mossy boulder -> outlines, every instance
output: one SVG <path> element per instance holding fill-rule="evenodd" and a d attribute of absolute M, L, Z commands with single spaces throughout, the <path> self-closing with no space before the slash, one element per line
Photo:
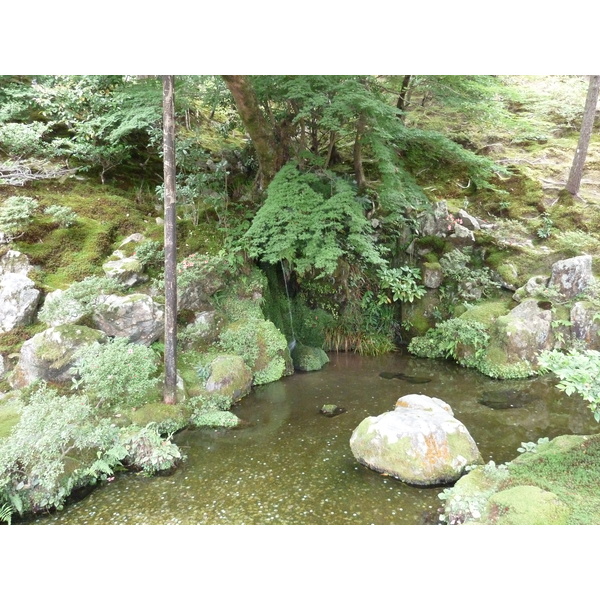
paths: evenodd
<path fill-rule="evenodd" d="M 242 319 L 231 324 L 221 333 L 219 345 L 227 353 L 240 355 L 253 374 L 253 384 L 259 385 L 271 382 L 293 373 L 293 365 L 285 337 L 275 326 L 272 322 L 259 319 Z"/>
<path fill-rule="evenodd" d="M 209 392 L 218 393 L 231 398 L 235 401 L 245 396 L 250 392 L 253 378 L 251 370 L 246 364 L 241 356 L 224 354 L 218 356 L 211 361 L 209 368 L 210 374 L 204 385 L 205 389 Z"/>
<path fill-rule="evenodd" d="M 329 361 L 329 358 L 323 349 L 307 346 L 298 342 L 294 347 L 291 353 L 291 356 L 293 363 L 295 369 L 301 371 L 314 371 L 322 369 Z"/>
<path fill-rule="evenodd" d="M 574 304 L 570 312 L 571 331 L 573 339 L 583 341 L 587 349 L 600 350 L 600 324 L 597 319 L 598 315 L 598 310 L 596 306 L 590 302 L 582 301 Z"/>
<path fill-rule="evenodd" d="M 50 328 L 34 336 L 25 342 L 21 349 L 18 362 L 9 379 L 13 388 L 20 388 L 30 384 L 37 379 L 54 382 L 68 382 L 76 375 L 74 369 L 76 352 L 81 348 L 96 342 L 102 342 L 106 340 L 106 336 L 100 331 L 79 325 L 68 324 Z"/>
<path fill-rule="evenodd" d="M 189 410 L 184 404 L 177 404 L 169 405 L 162 402 L 155 402 L 146 404 L 134 410 L 129 411 L 127 416 L 132 423 L 140 427 L 145 427 L 151 423 L 155 424 L 157 431 L 162 434 L 171 434 L 184 428 L 188 425 L 189 419 Z"/>
<path fill-rule="evenodd" d="M 592 257 L 589 255 L 583 255 L 559 261 L 553 264 L 551 278 L 548 286 L 553 289 L 564 299 L 571 299 L 583 292 L 594 282 L 594 277 L 592 273 Z"/>
<path fill-rule="evenodd" d="M 36 289 L 33 281 L 26 275 L 20 272 L 16 273 L 8 272 L 0 277 L 0 333 L 8 332 L 17 327 L 29 325 L 34 321 L 40 297 L 40 291 Z"/>
<path fill-rule="evenodd" d="M 125 257 L 118 259 L 109 261 L 101 265 L 106 276 L 116 280 L 126 286 L 130 287 L 148 280 L 147 276 L 143 274 L 143 266 L 139 260 L 134 257 Z"/>
<path fill-rule="evenodd" d="M 417 394 L 400 398 L 395 409 L 378 416 L 365 418 L 354 431 L 350 440 L 351 450 L 358 462 L 376 471 L 384 472 L 406 483 L 417 485 L 437 485 L 457 481 L 468 465 L 480 463 L 482 459 L 476 444 L 464 425 L 454 418 L 451 407 L 439 399 Z"/>
<path fill-rule="evenodd" d="M 192 418 L 192 424 L 197 427 L 220 428 L 233 428 L 238 426 L 242 421 L 235 415 L 229 411 L 217 410 L 210 410 L 199 413 Z"/>

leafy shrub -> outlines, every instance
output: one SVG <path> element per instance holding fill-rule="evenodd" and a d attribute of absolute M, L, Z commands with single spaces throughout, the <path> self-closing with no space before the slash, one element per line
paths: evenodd
<path fill-rule="evenodd" d="M 579 230 L 572 231 L 564 231 L 556 233 L 554 237 L 554 245 L 558 252 L 562 253 L 569 257 L 572 257 L 587 253 L 588 254 L 595 254 L 600 253 L 600 241 L 597 237 Z"/>
<path fill-rule="evenodd" d="M 148 397 L 158 382 L 158 378 L 154 376 L 157 369 L 153 350 L 140 344 L 130 344 L 126 338 L 116 338 L 105 344 L 94 343 L 85 347 L 78 351 L 76 369 L 85 390 L 101 404 L 112 405 L 123 405 L 136 406 L 148 401 Z"/>
<path fill-rule="evenodd" d="M 492 271 L 486 267 L 476 268 L 471 257 L 459 249 L 454 249 L 441 257 L 439 262 L 444 274 L 443 292 L 446 297 L 455 298 L 461 301 L 477 300 L 481 296 L 489 296 L 491 292 L 499 288 L 500 284 L 493 279 Z"/>
<path fill-rule="evenodd" d="M 78 282 L 74 283 L 61 295 L 46 300 L 37 317 L 43 322 L 48 323 L 62 321 L 74 314 L 85 315 L 91 313 L 100 295 L 105 294 L 111 294 L 122 290 L 124 286 L 112 278 L 106 277 L 90 276 Z"/>
<path fill-rule="evenodd" d="M 463 366 L 476 368 L 482 360 L 484 350 L 489 340 L 486 326 L 478 322 L 465 320 L 456 318 L 437 324 L 435 328 L 428 331 L 425 336 L 412 338 L 407 350 L 416 356 L 435 359 L 444 358 L 452 358 Z"/>
<path fill-rule="evenodd" d="M 60 227 L 67 228 L 72 226 L 77 221 L 77 215 L 71 208 L 57 205 L 53 205 L 46 208 L 44 213 L 52 217 L 54 222 L 58 223 Z"/>
<path fill-rule="evenodd" d="M 141 243 L 136 247 L 135 254 L 135 258 L 140 262 L 143 267 L 161 268 L 164 262 L 164 251 L 161 244 L 159 242 L 147 240 Z"/>
<path fill-rule="evenodd" d="M 28 404 L 22 408 L 20 420 L 11 431 L 11 435 L 0 443 L 0 499 L 7 501 L 20 513 L 43 510 L 61 506 L 74 487 L 90 476 L 92 472 L 84 469 L 74 471 L 70 474 L 66 473 L 66 461 L 73 451 L 98 450 L 101 454 L 115 444 L 115 431 L 107 421 L 98 421 L 95 417 L 93 408 L 85 396 L 59 396 L 57 392 L 42 384 L 32 393 Z M 100 472 L 94 472 L 94 476 L 100 476 Z"/>
<path fill-rule="evenodd" d="M 168 439 L 163 439 L 154 426 L 150 424 L 143 428 L 132 427 L 125 429 L 121 436 L 121 443 L 126 451 L 126 455 L 122 463 L 130 468 L 140 469 L 144 474 L 149 476 L 172 469 L 183 459 L 183 455 L 177 446 Z"/>
<path fill-rule="evenodd" d="M 0 124 L 0 145 L 7 154 L 14 158 L 19 158 L 25 156 L 46 156 L 52 153 L 51 147 L 43 140 L 43 136 L 51 126 L 42 122 L 22 123 L 9 122 L 9 123 Z"/>
<path fill-rule="evenodd" d="M 543 352 L 538 359 L 542 372 L 552 372 L 561 380 L 556 386 L 568 395 L 579 394 L 588 403 L 596 421 L 600 423 L 600 352 L 593 350 L 588 350 L 584 352 L 573 350 L 567 354 L 561 352 L 557 350 Z"/>
<path fill-rule="evenodd" d="M 38 208 L 38 202 L 32 198 L 24 196 L 10 196 L 0 207 L 0 231 L 4 232 L 10 240 L 23 234 L 31 220 L 33 213 Z"/>
<path fill-rule="evenodd" d="M 385 267 L 379 270 L 379 283 L 384 290 L 389 290 L 392 296 L 392 301 L 398 301 L 411 303 L 416 299 L 422 298 L 426 293 L 426 288 L 420 284 L 421 276 L 420 269 L 404 265 L 398 268 L 389 268 Z M 390 299 L 384 296 L 386 301 L 390 303 Z"/>

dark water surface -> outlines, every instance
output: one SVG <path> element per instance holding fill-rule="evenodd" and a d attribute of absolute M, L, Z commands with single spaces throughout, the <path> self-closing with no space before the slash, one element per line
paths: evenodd
<path fill-rule="evenodd" d="M 586 434 L 600 431 L 586 405 L 557 391 L 551 378 L 501 383 L 448 363 L 407 357 L 397 354 L 373 358 L 341 353 L 330 355 L 331 361 L 321 372 L 300 374 L 258 388 L 235 408 L 236 414 L 249 425 L 235 431 L 184 431 L 174 438 L 189 458 L 172 476 L 148 478 L 133 474 L 120 475 L 113 481 L 102 485 L 86 498 L 55 514 L 37 519 L 35 524 L 420 524 L 437 520 L 437 509 L 442 505 L 437 495 L 443 488 L 415 488 L 357 465 L 349 449 L 349 438 L 363 418 L 391 410 L 399 396 L 418 392 L 446 400 L 474 438 L 485 460 L 500 463 L 513 459 L 521 442 L 565 434 Z M 318 413 L 322 404 L 337 404 L 347 411 L 331 419 Z M 383 378 L 379 373 L 402 373 L 407 378 Z"/>

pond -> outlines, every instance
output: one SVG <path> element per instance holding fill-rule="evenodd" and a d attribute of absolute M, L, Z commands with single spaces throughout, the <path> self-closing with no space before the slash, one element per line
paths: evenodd
<path fill-rule="evenodd" d="M 63 511 L 36 519 L 34 524 L 339 524 L 437 524 L 440 488 L 416 488 L 372 471 L 355 462 L 348 444 L 353 430 L 365 417 L 389 411 L 400 396 L 411 393 L 421 393 L 441 398 L 451 405 L 457 418 L 465 424 L 478 445 L 484 459 L 500 463 L 513 459 L 521 442 L 567 434 L 586 434 L 600 431 L 586 405 L 559 392 L 550 377 L 508 382 L 496 381 L 444 361 L 418 359 L 397 353 L 380 357 L 363 357 L 352 354 L 330 354 L 331 362 L 320 372 L 298 374 L 256 389 L 236 406 L 235 413 L 246 422 L 242 429 L 226 431 L 183 431 L 174 437 L 188 458 L 171 476 L 149 478 L 134 474 L 118 475 L 111 483 L 104 483 L 84 499 L 66 506 Z M 334 403 L 346 410 L 333 418 L 318 413 L 322 405 Z M 381 378 L 381 373 L 401 373 L 409 379 Z"/>

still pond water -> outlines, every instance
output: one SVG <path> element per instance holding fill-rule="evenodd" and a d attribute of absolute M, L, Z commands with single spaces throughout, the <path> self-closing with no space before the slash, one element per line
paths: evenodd
<path fill-rule="evenodd" d="M 557 391 L 551 377 L 513 382 L 498 382 L 446 362 L 417 359 L 397 354 L 374 358 L 342 353 L 330 355 L 331 361 L 321 372 L 298 374 L 256 389 L 235 408 L 236 414 L 248 424 L 244 428 L 231 431 L 185 431 L 174 437 L 188 458 L 171 476 L 148 478 L 133 474 L 120 475 L 101 486 L 84 499 L 55 514 L 37 519 L 34 524 L 413 524 L 436 522 L 441 488 L 415 488 L 358 465 L 351 453 L 348 442 L 353 430 L 365 417 L 389 411 L 400 396 L 411 393 L 421 393 L 440 398 L 451 404 L 456 417 L 465 424 L 478 445 L 485 461 L 505 462 L 517 456 L 520 443 L 565 434 L 583 434 L 600 432 L 587 406 Z M 347 411 L 332 418 L 319 414 L 321 405 L 334 403 Z M 400 372 L 420 379 L 421 383 L 379 377 L 380 372 Z"/>

